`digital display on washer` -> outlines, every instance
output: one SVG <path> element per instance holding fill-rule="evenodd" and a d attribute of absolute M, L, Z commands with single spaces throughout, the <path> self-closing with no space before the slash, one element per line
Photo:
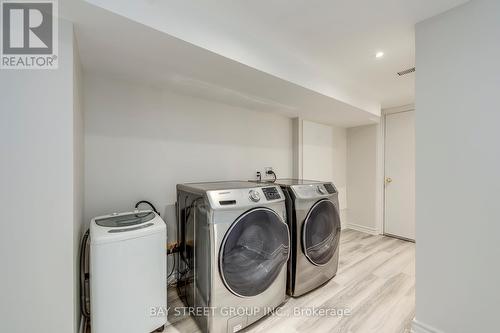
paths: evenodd
<path fill-rule="evenodd" d="M 324 185 L 325 188 L 329 194 L 332 194 L 336 192 L 335 189 L 332 184 L 327 183 L 325 184 Z"/>
<path fill-rule="evenodd" d="M 276 187 L 269 187 L 265 188 L 262 188 L 262 190 L 267 200 L 274 200 L 281 199 L 281 197 Z"/>

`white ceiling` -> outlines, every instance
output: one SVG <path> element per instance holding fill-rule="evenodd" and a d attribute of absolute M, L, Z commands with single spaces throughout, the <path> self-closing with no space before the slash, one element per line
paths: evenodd
<path fill-rule="evenodd" d="M 168 89 L 192 96 L 214 100 L 239 107 L 277 113 L 345 127 L 372 124 L 379 121 L 380 109 L 414 103 L 414 73 L 399 79 L 396 72 L 414 65 L 414 23 L 465 1 L 461 0 L 318 0 L 312 1 L 282 0 L 269 1 L 217 0 L 208 1 L 190 0 L 65 0 L 58 3 L 61 17 L 73 22 L 81 60 L 85 72 L 117 76 L 122 79 Z M 381 49 L 386 55 L 381 59 L 375 59 L 375 53 Z"/>
<path fill-rule="evenodd" d="M 65 19 L 73 22 L 81 63 L 86 75 L 110 75 L 116 78 L 158 89 L 164 88 L 186 95 L 213 100 L 238 107 L 282 114 L 288 117 L 297 117 L 345 127 L 349 127 L 376 123 L 379 117 L 356 107 L 274 76 L 181 40 L 172 36 L 80 0 L 66 0 L 60 3 L 60 15 Z"/>
<path fill-rule="evenodd" d="M 92 3 L 193 44 L 261 71 L 294 83 L 377 115 L 384 108 L 414 103 L 414 73 L 400 79 L 395 72 L 414 66 L 415 53 L 414 46 L 414 24 L 468 1 L 466 0 L 266 0 L 216 0 L 211 1 L 189 0 L 150 0 L 146 1 L 104 0 L 86 0 Z M 386 55 L 380 59 L 375 58 L 376 51 L 383 51 Z"/>

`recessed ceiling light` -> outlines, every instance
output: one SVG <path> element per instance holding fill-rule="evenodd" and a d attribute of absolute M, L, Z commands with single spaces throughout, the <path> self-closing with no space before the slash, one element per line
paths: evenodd
<path fill-rule="evenodd" d="M 378 58 L 382 58 L 384 56 L 384 52 L 380 51 L 376 53 L 375 57 Z"/>

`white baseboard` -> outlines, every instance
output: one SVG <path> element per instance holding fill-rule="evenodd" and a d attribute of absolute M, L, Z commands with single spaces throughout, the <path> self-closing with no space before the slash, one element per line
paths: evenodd
<path fill-rule="evenodd" d="M 435 328 L 431 326 L 418 321 L 415 319 L 413 319 L 412 324 L 412 333 L 444 333 L 444 332 Z"/>
<path fill-rule="evenodd" d="M 365 226 L 352 223 L 347 223 L 345 226 L 346 229 L 351 229 L 366 233 L 374 235 L 378 235 L 379 233 L 377 229 L 375 228 Z"/>

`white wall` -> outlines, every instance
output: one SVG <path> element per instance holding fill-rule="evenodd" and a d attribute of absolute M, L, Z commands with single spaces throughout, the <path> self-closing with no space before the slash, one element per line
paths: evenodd
<path fill-rule="evenodd" d="M 417 70 L 416 93 L 416 177 L 417 181 L 416 204 L 417 210 L 416 279 L 416 332 L 425 332 L 419 323 L 450 333 L 471 332 L 498 332 L 498 316 L 500 269 L 498 262 L 500 255 L 500 212 L 499 208 L 500 178 L 499 130 L 500 118 L 499 106 L 500 102 L 500 0 L 476 0 L 441 15 L 418 24 L 416 30 Z"/>
<path fill-rule="evenodd" d="M 84 199 L 84 127 L 83 98 L 82 83 L 83 77 L 78 48 L 76 39 L 73 39 L 73 121 L 73 161 L 74 167 L 73 182 L 74 186 L 73 191 L 73 203 L 74 207 L 73 228 L 73 256 L 74 260 L 73 264 L 74 284 L 74 317 L 75 333 L 79 330 L 80 319 L 81 315 L 80 308 L 80 269 L 79 254 L 81 237 L 88 226 L 83 219 Z"/>
<path fill-rule="evenodd" d="M 347 199 L 348 205 L 347 214 L 347 227 L 370 233 L 378 234 L 381 231 L 378 226 L 381 206 L 380 193 L 380 183 L 379 179 L 381 175 L 378 168 L 380 163 L 379 154 L 379 125 L 369 125 L 357 127 L 347 129 Z"/>
<path fill-rule="evenodd" d="M 292 173 L 292 120 L 278 115 L 244 109 L 177 94 L 162 89 L 129 82 L 100 75 L 85 73 L 84 86 L 85 128 L 85 221 L 95 216 L 132 209 L 135 202 L 144 199 L 152 201 L 167 219 L 169 226 L 169 241 L 175 239 L 174 227 L 175 219 L 173 205 L 176 200 L 176 184 L 187 182 L 245 179 L 255 179 L 255 172 L 271 165 L 279 177 L 290 177 Z"/>
<path fill-rule="evenodd" d="M 327 181 L 332 181 L 339 192 L 339 201 L 340 209 L 343 210 L 347 207 L 346 196 L 346 162 L 347 152 L 346 129 L 334 126 L 326 125 L 309 121 L 303 120 L 302 125 L 302 175 L 304 179 Z"/>
<path fill-rule="evenodd" d="M 2 70 L 0 76 L 0 89 L 2 96 L 0 100 L 0 143 L 2 159 L 0 177 L 0 201 L 2 205 L 0 252 L 2 266 L 0 289 L 0 331 L 9 333 L 26 332 L 74 332 L 77 325 L 75 291 L 74 254 L 77 223 L 75 218 L 78 214 L 78 194 L 82 191 L 74 181 L 77 176 L 75 170 L 75 118 L 73 96 L 73 31 L 71 23 L 60 21 L 59 26 L 59 70 Z"/>
<path fill-rule="evenodd" d="M 292 118 L 292 152 L 293 150 L 292 159 L 292 165 L 293 163 L 292 172 L 292 178 L 297 179 L 302 179 L 303 169 L 303 121 L 300 117 Z"/>

